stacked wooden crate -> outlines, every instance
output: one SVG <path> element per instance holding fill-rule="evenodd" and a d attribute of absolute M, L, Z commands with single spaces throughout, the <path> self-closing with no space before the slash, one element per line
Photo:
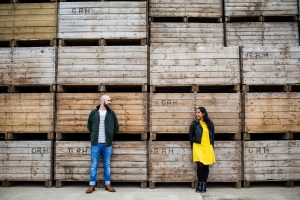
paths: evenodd
<path fill-rule="evenodd" d="M 140 136 L 140 140 L 147 140 L 147 59 L 146 32 L 146 1 L 124 1 L 118 2 L 110 1 L 96 2 L 60 2 L 58 14 L 58 37 L 59 41 L 57 75 L 57 104 L 56 121 L 55 174 L 56 186 L 60 187 L 66 181 L 89 181 L 90 154 L 90 142 L 76 142 L 80 140 L 89 140 L 87 125 L 88 117 L 92 109 L 100 104 L 100 96 L 104 94 L 111 96 L 111 108 L 116 113 L 120 127 L 116 138 L 122 138 L 122 142 L 117 141 L 113 143 L 113 153 L 111 166 L 113 182 L 140 182 L 145 188 L 147 179 L 147 145 L 145 141 L 132 140 L 133 136 Z M 103 175 L 102 165 L 100 165 L 97 181 L 103 181 Z"/>
<path fill-rule="evenodd" d="M 54 124 L 55 94 L 52 93 L 55 89 L 56 48 L 54 46 L 56 37 L 57 3 L 19 3 L 15 1 L 12 3 L 0 4 L 1 13 L 0 20 L 1 21 L 0 48 L 1 55 L 0 60 L 1 77 L 0 84 L 3 93 L 0 94 L 0 103 L 1 107 L 0 116 L 1 120 L 0 125 L 0 132 L 4 135 L 3 139 L 8 141 L 1 141 L 0 147 L 1 155 L 0 179 L 5 187 L 14 181 L 44 181 L 46 187 L 51 187 L 53 179 L 53 154 Z"/>
<path fill-rule="evenodd" d="M 231 0 L 225 0 L 226 32 L 226 42 L 228 46 L 232 46 L 236 45 L 243 46 L 240 51 L 241 55 L 242 65 L 241 71 L 243 88 L 244 110 L 244 161 L 244 176 L 245 186 L 249 186 L 251 182 L 260 181 L 287 181 L 300 180 L 296 174 L 300 172 L 295 168 L 294 149 L 290 150 L 289 144 L 297 143 L 296 139 L 287 141 L 284 139 L 294 139 L 300 130 L 299 117 L 299 90 L 297 90 L 299 83 L 299 29 L 297 18 L 298 12 L 296 0 L 282 1 L 275 0 L 267 1 L 263 0 L 252 2 L 247 2 Z"/>
<path fill-rule="evenodd" d="M 216 152 L 218 164 L 213 165 L 210 181 L 219 182 L 235 182 L 240 188 L 242 178 L 241 167 L 241 141 L 240 143 L 241 123 L 240 115 L 241 109 L 241 101 L 240 94 L 236 93 L 239 89 L 240 80 L 239 47 L 224 47 L 222 16 L 222 1 L 201 2 L 187 1 L 150 1 L 150 14 L 151 19 L 150 30 L 150 80 L 149 84 L 151 89 L 150 96 L 150 123 L 149 162 L 149 175 L 150 187 L 155 187 L 155 183 L 164 182 L 195 182 L 195 166 L 192 162 L 190 143 L 182 140 L 189 140 L 189 127 L 194 117 L 195 107 L 205 106 L 215 124 L 216 134 L 228 138 L 235 139 L 232 141 L 216 141 Z M 224 172 L 230 169 L 225 167 L 231 160 L 230 173 Z M 222 170 L 222 176 L 217 174 Z"/>

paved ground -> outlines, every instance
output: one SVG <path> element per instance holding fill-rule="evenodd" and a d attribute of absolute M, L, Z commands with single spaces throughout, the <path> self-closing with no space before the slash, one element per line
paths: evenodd
<path fill-rule="evenodd" d="M 83 184 L 79 185 L 67 185 L 61 188 L 45 188 L 40 185 L 30 185 L 26 186 L 22 185 L 17 185 L 9 188 L 0 187 L 0 200 L 95 200 L 99 199 L 114 200 L 186 200 L 194 199 L 205 200 L 300 200 L 300 185 L 292 188 L 288 188 L 281 186 L 252 186 L 249 188 L 236 189 L 231 186 L 215 185 L 208 188 L 208 192 L 204 194 L 195 193 L 193 189 L 186 185 L 160 185 L 153 189 L 144 189 L 140 188 L 136 185 L 116 185 L 117 193 L 111 193 L 107 192 L 102 188 L 98 188 L 93 194 L 85 194 L 85 187 Z"/>

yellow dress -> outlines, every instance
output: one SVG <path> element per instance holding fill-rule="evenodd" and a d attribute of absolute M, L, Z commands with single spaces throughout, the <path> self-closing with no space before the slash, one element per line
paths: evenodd
<path fill-rule="evenodd" d="M 214 152 L 213 146 L 210 144 L 209 131 L 207 126 L 205 122 L 201 121 L 200 120 L 200 124 L 202 127 L 203 131 L 202 135 L 201 144 L 193 143 L 193 162 L 200 162 L 204 164 L 205 165 L 210 165 L 216 162 Z"/>

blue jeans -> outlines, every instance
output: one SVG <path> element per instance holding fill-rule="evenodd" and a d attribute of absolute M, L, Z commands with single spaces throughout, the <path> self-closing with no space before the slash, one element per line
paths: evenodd
<path fill-rule="evenodd" d="M 108 146 L 108 147 L 104 144 L 101 143 L 96 146 L 91 146 L 91 161 L 90 174 L 90 178 L 89 185 L 96 185 L 96 180 L 98 168 L 98 162 L 100 158 L 101 153 L 102 155 L 103 165 L 104 171 L 104 175 L 105 185 L 109 185 L 110 183 L 110 161 L 112 153 L 112 146 Z"/>

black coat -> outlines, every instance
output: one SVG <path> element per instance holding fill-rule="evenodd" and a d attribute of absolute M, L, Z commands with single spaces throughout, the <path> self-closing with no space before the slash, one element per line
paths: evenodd
<path fill-rule="evenodd" d="M 203 130 L 199 122 L 200 121 L 195 120 L 191 123 L 189 131 L 190 141 L 191 147 L 193 143 L 201 144 L 202 134 Z M 210 127 L 208 124 L 208 126 L 210 142 L 211 145 L 214 145 L 214 136 L 215 132 L 213 122 Z"/>

